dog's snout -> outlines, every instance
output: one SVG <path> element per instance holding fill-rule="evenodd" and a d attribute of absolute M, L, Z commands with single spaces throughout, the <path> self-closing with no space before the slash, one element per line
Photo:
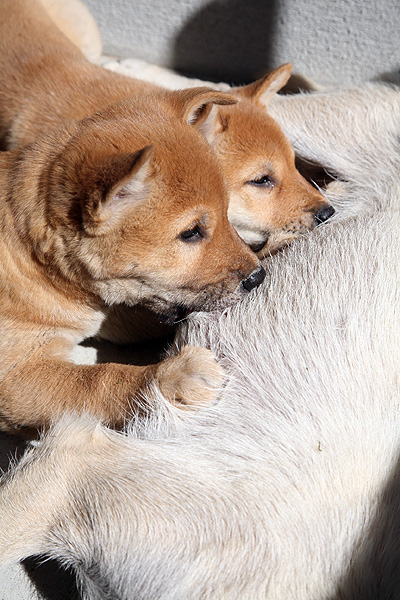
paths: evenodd
<path fill-rule="evenodd" d="M 319 225 L 323 223 L 329 219 L 335 212 L 335 209 L 330 205 L 319 210 L 315 215 L 315 221 L 317 225 Z"/>
<path fill-rule="evenodd" d="M 264 281 L 266 274 L 265 270 L 262 266 L 260 268 L 253 272 L 246 280 L 242 281 L 242 287 L 249 292 L 256 287 L 257 287 Z"/>

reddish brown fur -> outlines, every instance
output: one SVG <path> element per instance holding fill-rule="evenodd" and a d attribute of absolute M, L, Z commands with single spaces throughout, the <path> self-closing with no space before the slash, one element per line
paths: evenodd
<path fill-rule="evenodd" d="M 234 107 L 213 106 L 212 113 L 200 127 L 221 162 L 229 194 L 228 217 L 242 238 L 262 257 L 275 252 L 316 226 L 316 213 L 329 206 L 322 194 L 316 189 L 300 174 L 295 165 L 295 156 L 291 145 L 279 126 L 266 111 L 270 99 L 285 83 L 290 75 L 291 65 L 283 65 L 267 76 L 245 87 L 234 89 L 230 95 L 240 100 Z M 123 342 L 136 341 L 165 333 L 165 329 L 155 325 L 151 315 L 118 307 L 112 311 L 100 332 L 101 336 L 112 341 Z M 273 187 L 258 187 L 250 183 L 267 175 L 273 179 Z M 147 323 L 145 331 L 140 330 L 143 322 Z"/>
<path fill-rule="evenodd" d="M 329 206 L 321 193 L 305 180 L 296 168 L 294 150 L 278 125 L 255 99 L 245 97 L 229 111 L 219 107 L 213 148 L 223 165 L 224 174 L 229 193 L 229 219 L 243 239 L 252 247 L 262 247 L 259 252 L 260 256 L 272 253 L 316 226 L 315 214 L 323 208 Z M 275 181 L 273 187 L 256 186 L 250 183 L 267 175 Z"/>
<path fill-rule="evenodd" d="M 41 426 L 65 409 L 86 410 L 119 425 L 131 409 L 132 398 L 153 375 L 170 400 L 182 405 L 213 401 L 223 374 L 208 350 L 185 347 L 180 354 L 158 364 L 145 367 L 111 364 L 89 366 L 72 364 L 70 354 L 74 344 L 98 332 L 110 305 L 123 302 L 129 305 L 144 304 L 172 320 L 183 310 L 220 308 L 238 300 L 246 293 L 240 283 L 259 267 L 259 261 L 237 235 L 227 220 L 227 195 L 215 156 L 203 138 L 189 123 L 205 117 L 212 102 L 230 103 L 228 96 L 204 89 L 175 92 L 156 92 L 133 99 L 131 89 L 126 80 L 90 65 L 66 39 L 62 39 L 38 4 L 30 0 L 5 0 L 2 4 L 4 13 L 0 26 L 2 81 L 0 88 L 1 128 L 4 140 L 11 145 L 32 140 L 44 129 L 50 132 L 29 146 L 0 155 L 0 319 L 2 335 L 0 346 L 0 426 L 4 428 Z M 200 227 L 202 235 L 187 243 L 180 234 Z"/>
<path fill-rule="evenodd" d="M 228 217 L 241 236 L 261 257 L 274 252 L 316 226 L 315 214 L 329 206 L 322 194 L 305 180 L 295 166 L 295 156 L 291 145 L 279 126 L 267 112 L 269 101 L 287 82 L 291 73 L 291 64 L 285 64 L 259 80 L 249 85 L 233 89 L 230 95 L 240 101 L 229 111 L 222 107 L 212 107 L 213 121 L 210 117 L 201 127 L 221 162 L 229 193 L 229 206 Z M 269 178 L 270 185 L 254 185 L 265 177 Z"/>

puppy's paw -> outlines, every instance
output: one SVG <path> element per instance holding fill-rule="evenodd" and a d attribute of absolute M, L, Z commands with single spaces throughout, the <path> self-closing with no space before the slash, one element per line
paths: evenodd
<path fill-rule="evenodd" d="M 166 359 L 158 367 L 156 376 L 160 389 L 165 397 L 172 403 L 183 410 L 188 410 L 203 406 L 209 406 L 217 400 L 225 374 L 224 369 L 217 363 L 215 355 L 209 349 L 187 345 L 176 355 Z"/>

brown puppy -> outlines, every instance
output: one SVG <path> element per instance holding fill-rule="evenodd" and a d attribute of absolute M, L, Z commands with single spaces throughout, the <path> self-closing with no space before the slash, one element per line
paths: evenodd
<path fill-rule="evenodd" d="M 291 74 L 291 65 L 286 64 L 250 85 L 234 89 L 229 93 L 234 101 L 241 101 L 234 107 L 213 106 L 211 115 L 202 122 L 201 131 L 211 144 L 221 163 L 229 193 L 229 219 L 241 236 L 261 258 L 278 250 L 331 216 L 334 212 L 321 193 L 307 182 L 296 169 L 293 148 L 276 122 L 267 113 L 268 102 L 287 82 Z M 165 334 L 169 329 L 161 327 L 151 314 L 138 308 L 128 310 L 121 305 L 114 308 L 101 328 L 101 337 L 117 342 L 133 342 Z M 43 113 L 43 102 L 37 102 L 36 93 L 30 92 L 30 106 L 24 110 L 23 118 L 28 127 L 21 128 L 20 119 L 10 118 L 4 129 L 9 132 L 8 147 L 25 142 L 37 134 L 41 127 L 56 127 L 58 115 L 46 108 L 51 117 Z M 97 101 L 104 102 L 120 91 L 120 86 L 137 96 L 161 89 L 154 85 L 135 79 L 121 77 L 114 89 L 106 88 L 103 84 L 109 80 L 109 72 L 97 70 L 97 77 L 105 76 L 100 90 L 95 87 Z M 75 43 L 77 38 L 71 30 L 74 20 L 71 16 L 66 21 L 64 2 L 53 0 L 51 4 L 52 16 Z M 15 102 L 14 115 L 18 110 L 21 100 L 19 91 L 14 88 L 3 93 L 13 96 Z M 92 55 L 98 46 L 98 31 L 90 44 L 80 45 L 81 50 L 91 49 Z M 40 65 L 41 86 L 44 86 L 43 77 L 54 77 L 54 73 L 47 74 Z M 90 21 L 86 28 L 89 32 L 94 30 Z M 32 104 L 39 112 L 32 116 Z M 51 27 L 52 35 L 56 35 L 55 27 Z M 91 66 L 86 65 L 86 69 L 92 72 Z M 4 68 L 9 70 L 9 65 L 5 63 Z M 36 14 L 37 6 L 30 18 Z"/>
<path fill-rule="evenodd" d="M 201 127 L 221 162 L 229 193 L 228 218 L 242 238 L 260 257 L 273 253 L 329 218 L 335 212 L 322 194 L 307 181 L 296 168 L 293 148 L 279 126 L 266 111 L 271 99 L 287 82 L 291 74 L 291 64 L 285 64 L 261 79 L 249 85 L 231 90 L 232 97 L 241 100 L 229 110 L 222 107 L 212 107 L 212 114 Z"/>
<path fill-rule="evenodd" d="M 206 141 L 190 124 L 203 121 L 212 102 L 231 102 L 226 95 L 203 88 L 178 92 L 157 92 L 124 102 L 129 90 L 124 79 L 90 65 L 67 40 L 61 49 L 46 14 L 33 1 L 4 1 L 5 13 L 0 26 L 0 54 L 2 63 L 1 108 L 2 132 L 9 142 L 19 137 L 32 140 L 42 126 L 50 131 L 28 147 L 4 153 L 0 158 L 0 319 L 2 335 L 0 345 L 0 424 L 1 428 L 39 427 L 66 409 L 80 411 L 85 409 L 114 424 L 121 424 L 132 408 L 132 398 L 154 376 L 167 397 L 181 406 L 214 400 L 223 374 L 209 350 L 185 347 L 180 354 L 155 365 L 143 367 L 116 364 L 74 365 L 70 353 L 76 343 L 97 333 L 111 304 L 146 305 L 170 322 L 189 311 L 218 309 L 236 301 L 261 282 L 265 274 L 257 258 L 238 236 L 227 220 L 227 196 L 217 160 Z M 95 110 L 114 100 L 119 102 L 95 114 Z M 66 123 L 62 129 L 51 132 L 63 119 Z M 89 116 L 77 121 L 66 120 Z"/>

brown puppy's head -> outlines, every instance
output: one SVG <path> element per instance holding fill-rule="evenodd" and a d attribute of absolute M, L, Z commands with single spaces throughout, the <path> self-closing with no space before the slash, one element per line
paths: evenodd
<path fill-rule="evenodd" d="M 49 269 L 99 297 L 106 303 L 145 304 L 170 321 L 191 310 L 209 310 L 226 306 L 236 301 L 261 282 L 265 274 L 256 257 L 237 235 L 227 218 L 228 199 L 218 161 L 206 141 L 191 125 L 204 118 L 212 102 L 231 103 L 229 96 L 205 89 L 158 93 L 131 104 L 117 105 L 80 123 L 69 132 L 60 149 L 60 137 L 47 140 L 33 150 L 42 153 L 52 147 L 50 161 L 40 171 L 40 196 L 37 209 L 44 225 L 40 240 L 33 240 L 37 257 Z"/>
<path fill-rule="evenodd" d="M 214 107 L 210 116 L 200 129 L 209 141 L 221 162 L 229 195 L 229 219 L 245 242 L 261 256 L 274 252 L 332 215 L 334 211 L 326 201 L 321 193 L 305 180 L 296 168 L 294 150 L 278 125 L 266 111 L 269 101 L 285 84 L 290 77 L 291 65 L 282 66 L 263 78 L 249 85 L 232 90 L 232 95 L 241 101 L 228 110 L 223 107 Z"/>

